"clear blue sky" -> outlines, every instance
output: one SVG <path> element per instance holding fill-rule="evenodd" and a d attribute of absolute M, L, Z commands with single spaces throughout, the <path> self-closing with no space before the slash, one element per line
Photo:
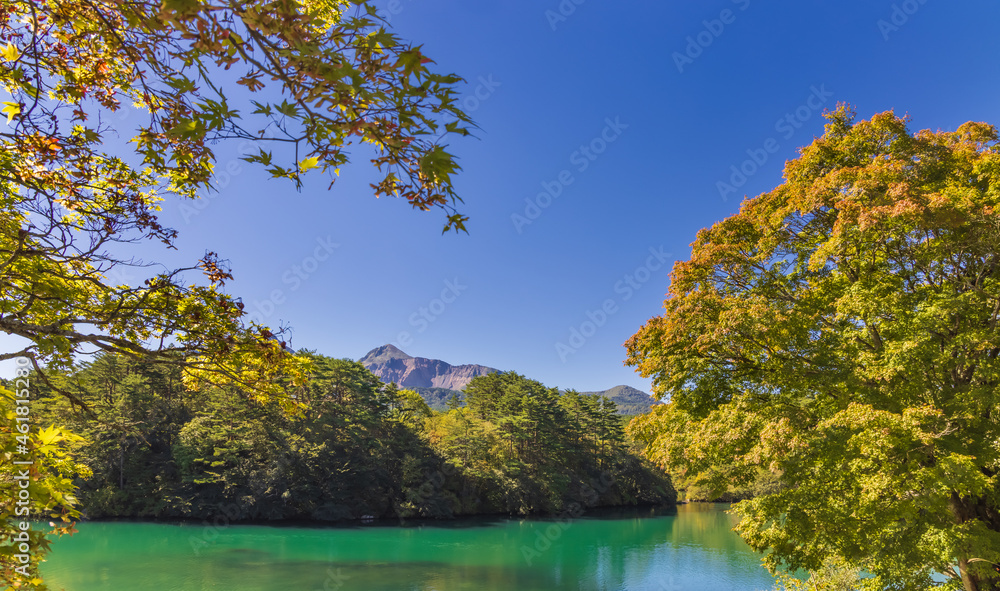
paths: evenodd
<path fill-rule="evenodd" d="M 405 202 L 371 198 L 367 184 L 373 177 L 362 157 L 346 170 L 332 193 L 320 177 L 300 193 L 236 160 L 238 145 L 217 145 L 220 171 L 232 166 L 225 187 L 198 211 L 167 202 L 162 218 L 180 231 L 179 252 L 148 257 L 188 263 L 210 248 L 231 261 L 237 279 L 229 288 L 252 308 L 280 292 L 268 321 L 293 326 L 293 346 L 356 359 L 378 345 L 394 342 L 412 355 L 514 370 L 553 386 L 591 390 L 626 384 L 648 390 L 649 383 L 624 366 L 623 342 L 661 308 L 672 261 L 686 258 L 697 230 L 736 212 L 743 195 L 756 195 L 780 183 L 783 163 L 822 132 L 821 110 L 847 100 L 865 118 L 889 108 L 912 116 L 912 128 L 951 129 L 970 119 L 1000 124 L 1000 5 L 994 0 L 908 0 L 643 2 L 583 0 L 510 0 L 492 1 L 397 0 L 380 2 L 400 35 L 421 44 L 442 70 L 457 72 L 469 81 L 465 105 L 482 129 L 479 138 L 452 144 L 465 170 L 456 183 L 465 199 L 470 235 L 441 235 L 443 214 L 414 212 Z M 753 156 L 745 179 L 730 177 Z M 539 197 L 546 185 L 556 198 Z"/>

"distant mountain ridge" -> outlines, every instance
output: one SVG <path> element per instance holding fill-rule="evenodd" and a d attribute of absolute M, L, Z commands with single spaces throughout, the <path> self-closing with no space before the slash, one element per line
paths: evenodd
<path fill-rule="evenodd" d="M 475 377 L 501 371 L 494 368 L 472 364 L 454 366 L 443 361 L 410 356 L 391 344 L 374 349 L 360 359 L 360 363 L 385 382 L 395 382 L 399 387 L 412 389 L 425 388 L 441 388 L 451 390 L 461 390 Z"/>
<path fill-rule="evenodd" d="M 391 344 L 387 344 L 370 351 L 358 361 L 385 382 L 394 382 L 400 387 L 414 390 L 421 394 L 430 407 L 438 411 L 446 409 L 448 400 L 455 394 L 462 400 L 464 387 L 475 377 L 501 371 L 484 365 L 469 364 L 454 366 L 440 360 L 410 356 Z M 582 393 L 589 395 L 604 395 L 616 403 L 620 414 L 644 414 L 659 402 L 643 391 L 624 385 L 619 385 L 608 390 Z"/>
<path fill-rule="evenodd" d="M 586 395 L 601 395 L 605 396 L 616 403 L 620 414 L 634 415 L 647 413 L 654 406 L 662 403 L 654 399 L 647 393 L 632 387 L 625 385 L 619 385 L 604 391 L 590 392 L 586 392 L 580 393 Z"/>

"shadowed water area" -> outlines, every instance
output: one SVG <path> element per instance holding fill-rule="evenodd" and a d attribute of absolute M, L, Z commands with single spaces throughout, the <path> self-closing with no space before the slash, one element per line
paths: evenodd
<path fill-rule="evenodd" d="M 576 519 L 472 520 L 331 528 L 232 526 L 213 530 L 202 525 L 116 522 L 80 524 L 78 534 L 58 540 L 43 572 L 54 589 L 73 591 L 238 591 L 452 591 L 647 590 L 752 591 L 772 588 L 772 580 L 755 555 L 731 530 L 733 523 L 724 505 L 682 505 L 675 510 L 628 510 L 593 512 Z"/>

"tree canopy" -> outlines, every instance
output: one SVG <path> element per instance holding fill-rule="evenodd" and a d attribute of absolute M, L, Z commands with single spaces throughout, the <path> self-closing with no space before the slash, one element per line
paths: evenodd
<path fill-rule="evenodd" d="M 626 446 L 614 405 L 593 397 L 563 395 L 514 373 L 500 379 L 473 379 L 477 390 L 512 408 L 511 414 L 456 409 L 435 414 L 417 393 L 385 384 L 359 363 L 301 351 L 296 354 L 311 358 L 309 386 L 293 390 L 303 412 L 288 414 L 273 400 L 257 400 L 234 388 L 210 388 L 194 393 L 183 388 L 179 367 L 133 360 L 121 355 L 105 354 L 51 378 L 93 408 L 96 419 L 44 385 L 39 387 L 33 410 L 39 422 L 65 425 L 84 438 L 72 441 L 80 477 L 79 503 L 89 518 L 224 518 L 230 521 L 300 519 L 331 521 L 363 518 L 440 518 L 483 513 L 556 513 L 576 504 L 584 507 L 674 501 L 669 478 Z M 602 431 L 601 422 L 613 425 Z"/>
<path fill-rule="evenodd" d="M 773 567 L 819 569 L 830 560 L 872 573 L 871 588 L 917 589 L 930 586 L 932 573 L 944 573 L 954 586 L 973 591 L 1000 588 L 1000 359 L 1000 154 L 995 127 L 970 121 L 952 132 L 908 131 L 906 119 L 888 111 L 862 122 L 844 105 L 827 114 L 826 132 L 786 165 L 782 186 L 744 202 L 738 214 L 698 233 L 690 260 L 675 264 L 664 315 L 652 319 L 627 342 L 628 362 L 653 379 L 656 393 L 671 401 L 632 423 L 630 432 L 658 462 L 724 490 L 727 485 L 749 485 L 763 469 L 779 477 L 780 486 L 736 506 L 741 536 Z"/>
<path fill-rule="evenodd" d="M 67 367 L 75 353 L 99 350 L 151 357 L 186 364 L 190 376 L 217 383 L 222 377 L 254 390 L 269 389 L 267 376 L 288 361 L 280 331 L 246 322 L 242 304 L 222 290 L 231 271 L 214 251 L 186 268 L 153 273 L 143 285 L 118 285 L 111 278 L 115 268 L 137 264 L 127 253 L 128 244 L 152 239 L 172 248 L 177 233 L 159 222 L 157 212 L 164 199 L 193 199 L 213 189 L 214 144 L 221 140 L 252 140 L 259 148 L 244 159 L 301 188 L 303 176 L 313 168 L 335 181 L 352 148 L 366 150 L 383 177 L 371 186 L 375 195 L 401 196 L 418 209 L 445 209 L 448 229 L 464 230 L 465 217 L 454 210 L 459 200 L 450 182 L 458 166 L 444 143 L 447 136 L 468 134 L 469 119 L 454 102 L 460 77 L 431 72 L 431 59 L 390 32 L 370 5 L 343 0 L 209 1 L 0 0 L 0 82 L 8 95 L 3 102 L 6 119 L 0 138 L 0 329 L 31 341 L 23 350 L 1 353 L 0 360 L 19 356 Z M 136 129 L 117 129 L 108 117 L 127 103 L 146 115 Z M 184 273 L 205 274 L 206 284 L 192 284 Z"/>
<path fill-rule="evenodd" d="M 128 251 L 133 244 L 150 241 L 172 249 L 178 232 L 162 224 L 157 214 L 164 200 L 189 201 L 215 189 L 215 143 L 226 140 L 248 142 L 258 148 L 243 158 L 297 189 L 310 171 L 327 175 L 332 185 L 353 151 L 365 154 L 380 172 L 373 195 L 401 197 L 418 209 L 445 211 L 445 231 L 466 229 L 451 177 L 459 168 L 447 145 L 449 136 L 468 135 L 471 122 L 455 103 L 461 77 L 431 71 L 431 59 L 392 33 L 368 3 L 343 0 L 280 0 L 257 2 L 223 0 L 0 0 L 0 276 L 0 331 L 26 339 L 23 349 L 0 352 L 0 360 L 24 358 L 33 366 L 32 387 L 56 388 L 80 407 L 90 403 L 48 376 L 71 368 L 79 355 L 98 352 L 182 367 L 189 387 L 238 389 L 243 397 L 275 398 L 289 408 L 303 406 L 283 383 L 304 384 L 314 359 L 290 355 L 283 331 L 250 322 L 240 300 L 224 291 L 231 274 L 225 260 L 214 251 L 178 270 L 139 261 Z M 36 462 L 31 472 L 35 519 L 46 515 L 76 516 L 70 478 L 79 468 L 61 454 L 76 440 L 58 430 L 33 432 L 26 441 Z M 25 579 L 3 570 L 3 581 L 16 586 L 36 579 L 36 562 Z M 116 113 L 128 106 L 143 116 L 131 130 Z M 2 445 L 7 459 L 17 446 L 5 420 Z M 15 482 L 11 466 L 6 461 L 0 471 L 5 490 Z M 115 280 L 129 269 L 139 272 L 141 285 Z M 31 532 L 40 559 L 48 542 Z M 9 542 L 16 534 L 6 521 L 0 537 Z M 103 418 L 127 420 L 121 408 Z M 13 515 L 5 496 L 0 513 Z M 136 430 L 123 422 L 121 434 Z"/>

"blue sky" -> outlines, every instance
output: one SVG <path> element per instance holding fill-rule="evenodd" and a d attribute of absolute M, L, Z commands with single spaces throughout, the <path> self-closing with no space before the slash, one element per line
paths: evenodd
<path fill-rule="evenodd" d="M 179 230 L 178 252 L 148 251 L 151 259 L 185 263 L 212 249 L 231 261 L 236 279 L 228 288 L 268 321 L 293 327 L 293 346 L 356 359 L 375 346 L 393 341 L 409 354 L 517 371 L 552 386 L 592 390 L 625 384 L 647 390 L 650 383 L 623 365 L 623 344 L 646 320 L 660 312 L 672 261 L 686 258 L 697 230 L 734 213 L 744 195 L 756 195 L 780 184 L 783 163 L 822 132 L 822 110 L 846 100 L 865 118 L 889 108 L 912 116 L 912 129 L 953 129 L 968 119 L 1000 124 L 1000 6 L 993 0 L 805 1 L 717 0 L 697 3 L 576 0 L 509 0 L 493 1 L 395 0 L 378 3 L 401 36 L 421 44 L 442 70 L 455 72 L 468 79 L 464 105 L 482 129 L 478 138 L 453 142 L 464 171 L 457 180 L 471 234 L 442 236 L 443 214 L 413 211 L 404 201 L 371 198 L 371 172 L 360 154 L 330 193 L 319 176 L 300 193 L 238 160 L 239 144 L 217 145 L 220 192 L 194 208 L 167 201 L 162 219 Z"/>

